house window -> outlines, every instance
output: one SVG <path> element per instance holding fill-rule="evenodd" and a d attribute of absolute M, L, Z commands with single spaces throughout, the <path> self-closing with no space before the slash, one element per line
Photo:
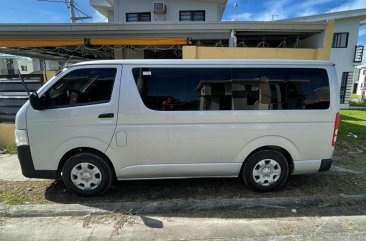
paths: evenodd
<path fill-rule="evenodd" d="M 205 11 L 203 10 L 198 10 L 196 11 L 180 11 L 179 14 L 179 21 L 205 21 Z"/>
<path fill-rule="evenodd" d="M 347 48 L 348 43 L 348 39 L 349 33 L 334 33 L 333 38 L 332 48 Z"/>
<path fill-rule="evenodd" d="M 22 64 L 21 69 L 23 71 L 27 71 L 27 66 L 23 66 Z"/>
<path fill-rule="evenodd" d="M 126 22 L 151 22 L 151 13 L 149 12 L 143 12 L 139 13 L 126 13 Z"/>

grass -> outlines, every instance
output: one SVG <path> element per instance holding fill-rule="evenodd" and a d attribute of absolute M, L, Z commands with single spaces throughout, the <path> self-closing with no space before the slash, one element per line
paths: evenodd
<path fill-rule="evenodd" d="M 361 95 L 352 94 L 351 97 L 350 102 L 350 106 L 361 107 L 366 107 L 366 103 L 362 103 L 361 99 Z"/>
<path fill-rule="evenodd" d="M 0 145 L 0 151 L 5 154 L 17 154 L 17 149 L 15 145 L 9 145 L 2 147 Z"/>
<path fill-rule="evenodd" d="M 26 203 L 28 200 L 24 195 L 17 193 L 15 193 L 11 191 L 7 191 L 3 192 L 0 192 L 0 202 L 4 204 L 11 205 L 18 205 Z"/>
<path fill-rule="evenodd" d="M 5 153 L 8 154 L 17 154 L 17 149 L 15 145 L 9 145 L 5 147 Z"/>
<path fill-rule="evenodd" d="M 341 113 L 340 120 L 340 125 L 338 135 L 338 141 L 341 143 L 346 143 L 349 145 L 360 146 L 366 149 L 366 110 L 341 110 L 340 115 Z M 357 138 L 351 137 L 348 135 L 351 133 L 357 136 Z"/>
<path fill-rule="evenodd" d="M 366 103 L 356 102 L 350 101 L 350 106 L 357 107 L 366 107 Z"/>

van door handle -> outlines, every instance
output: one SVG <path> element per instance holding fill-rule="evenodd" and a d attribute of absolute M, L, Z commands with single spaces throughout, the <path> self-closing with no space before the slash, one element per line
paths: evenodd
<path fill-rule="evenodd" d="M 101 114 L 97 117 L 100 118 L 113 118 L 114 116 L 114 114 L 112 113 L 105 113 Z"/>

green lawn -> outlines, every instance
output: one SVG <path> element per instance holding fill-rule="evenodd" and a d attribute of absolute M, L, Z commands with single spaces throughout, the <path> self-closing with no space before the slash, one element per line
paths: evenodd
<path fill-rule="evenodd" d="M 338 140 L 343 141 L 347 141 L 354 140 L 361 143 L 366 144 L 366 110 L 341 110 L 341 118 L 339 131 L 338 136 Z M 347 136 L 350 132 L 358 136 L 357 140 L 356 138 L 351 138 Z"/>
<path fill-rule="evenodd" d="M 344 155 L 348 153 L 361 152 L 366 156 L 366 110 L 341 110 L 341 118 L 337 141 L 336 146 L 336 150 L 335 155 Z M 348 135 L 351 133 L 357 136 L 357 138 Z"/>

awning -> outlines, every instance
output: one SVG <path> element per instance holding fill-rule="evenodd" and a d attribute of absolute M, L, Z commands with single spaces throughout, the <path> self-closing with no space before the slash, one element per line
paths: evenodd
<path fill-rule="evenodd" d="M 118 46 L 156 46 L 179 45 L 186 45 L 190 43 L 189 38 L 98 38 L 92 39 L 86 38 L 84 39 L 0 39 L 0 47 L 15 48 L 43 47 L 56 47 L 77 46 L 81 45 L 94 46 L 101 46 L 105 45 Z"/>
<path fill-rule="evenodd" d="M 90 39 L 90 45 L 106 45 L 123 46 L 127 45 L 134 46 L 157 46 L 176 45 L 186 45 L 190 42 L 188 38 L 124 38 L 118 39 L 108 38 L 104 38 L 102 39 Z"/>
<path fill-rule="evenodd" d="M 21 48 L 38 47 L 59 47 L 72 46 L 76 46 L 83 45 L 84 43 L 84 39 L 0 39 L 0 47 L 17 48 L 17 47 Z"/>

